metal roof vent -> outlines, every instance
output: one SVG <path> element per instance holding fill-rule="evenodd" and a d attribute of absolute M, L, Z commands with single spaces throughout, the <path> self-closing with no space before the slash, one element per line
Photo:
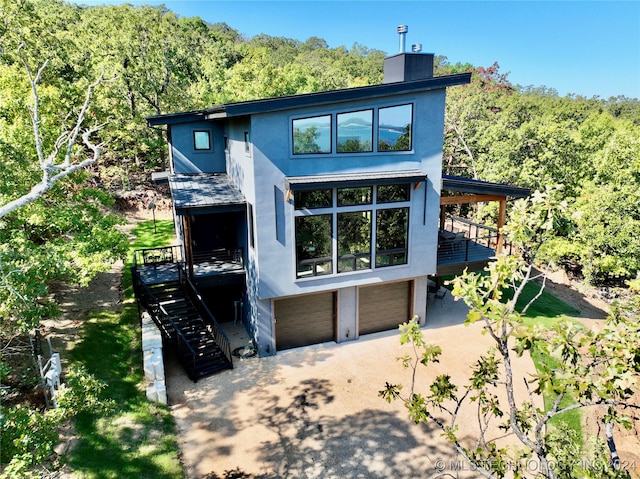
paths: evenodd
<path fill-rule="evenodd" d="M 413 44 L 412 47 L 412 52 L 416 53 L 420 53 L 422 50 L 422 44 L 418 44 L 420 43 L 416 44 Z"/>
<path fill-rule="evenodd" d="M 400 25 L 396 28 L 400 38 L 399 45 L 399 53 L 404 53 L 405 51 L 405 46 L 406 34 L 408 31 L 408 26 L 406 25 Z"/>

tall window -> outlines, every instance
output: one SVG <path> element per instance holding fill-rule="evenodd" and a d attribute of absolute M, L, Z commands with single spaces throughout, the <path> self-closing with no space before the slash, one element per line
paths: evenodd
<path fill-rule="evenodd" d="M 409 208 L 395 208 L 389 209 L 378 210 L 376 217 L 376 267 L 381 267 L 407 263 L 408 231 Z"/>
<path fill-rule="evenodd" d="M 317 215 L 296 217 L 296 243 L 297 265 L 297 277 L 302 277 L 310 275 L 315 276 L 332 274 L 333 257 L 332 238 L 332 216 L 325 214 L 323 215 Z"/>
<path fill-rule="evenodd" d="M 410 183 L 392 185 L 310 190 L 295 192 L 295 198 L 296 278 L 352 272 L 408 263 L 408 223 L 409 219 Z"/>
<path fill-rule="evenodd" d="M 373 110 L 368 110 L 338 114 L 337 117 L 337 150 L 339 153 L 352 152 L 369 152 L 373 151 Z"/>
<path fill-rule="evenodd" d="M 331 153 L 331 115 L 320 116 L 293 120 L 292 124 L 293 134 L 293 155 L 304 154 Z"/>
<path fill-rule="evenodd" d="M 366 269 L 371 269 L 371 210 L 364 211 L 337 213 L 338 243 L 338 273 Z"/>
<path fill-rule="evenodd" d="M 379 109 L 378 130 L 378 151 L 409 151 L 412 147 L 412 130 L 412 104 L 396 106 Z"/>

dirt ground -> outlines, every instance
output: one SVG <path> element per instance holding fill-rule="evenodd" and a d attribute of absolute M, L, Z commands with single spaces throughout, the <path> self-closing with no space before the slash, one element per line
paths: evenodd
<path fill-rule="evenodd" d="M 188 478 L 275 478 L 286 477 L 327 478 L 333 477 L 360 478 L 478 477 L 473 472 L 456 470 L 460 465 L 450 446 L 434 428 L 411 423 L 399 403 L 389 405 L 377 396 L 387 381 L 410 384 L 409 372 L 402 369 L 396 358 L 408 352 L 399 345 L 397 331 L 368 335 L 355 342 L 319 345 L 282 352 L 271 358 L 236 360 L 235 368 L 194 383 L 188 380 L 179 365 L 169 358 L 167 362 L 167 381 L 170 406 L 179 430 L 181 453 Z M 60 284 L 53 290 L 62 307 L 62 317 L 44 325 L 61 355 L 73 346 L 80 324 L 90 310 L 119 308 L 122 300 L 121 282 L 122 264 L 118 264 L 110 272 L 99 275 L 86 289 Z M 444 348 L 439 368 L 457 379 L 466 379 L 469 364 L 486 346 L 487 337 L 461 324 L 466 314 L 464 303 L 454 302 L 448 294 L 443 303 L 430 306 L 425 337 Z M 597 327 L 606 315 L 607 303 L 590 292 L 580 292 L 566 286 L 568 279 L 553 273 L 546 286 L 551 292 L 578 309 L 581 317 L 593 327 Z M 640 469 L 640 441 L 636 430 L 622 431 L 616 435 L 618 449 L 624 462 Z M 463 431 L 473 429 L 476 420 L 472 410 L 460 412 L 458 421 Z M 533 371 L 530 361 L 523 360 L 516 365 L 520 373 Z M 597 414 L 590 414 L 584 419 L 589 428 L 597 428 Z M 418 383 L 424 393 L 428 377 L 418 376 Z M 143 211 L 131 220 L 149 219 L 149 211 Z M 62 454 L 73 441 L 67 441 L 58 450 Z"/>

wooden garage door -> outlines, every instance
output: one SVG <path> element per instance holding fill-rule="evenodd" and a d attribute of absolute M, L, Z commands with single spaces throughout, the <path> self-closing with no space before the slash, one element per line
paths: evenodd
<path fill-rule="evenodd" d="M 276 319 L 275 327 L 276 333 L 276 349 L 280 350 L 335 340 L 335 292 L 329 292 L 302 296 L 274 301 L 274 315 Z"/>
<path fill-rule="evenodd" d="M 411 313 L 411 297 L 412 293 L 411 282 L 400 282 L 359 288 L 359 333 L 364 334 L 393 329 L 397 328 L 399 324 L 409 321 Z"/>

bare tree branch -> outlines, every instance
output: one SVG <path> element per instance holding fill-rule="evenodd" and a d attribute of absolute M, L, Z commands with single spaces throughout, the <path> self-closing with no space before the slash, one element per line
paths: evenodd
<path fill-rule="evenodd" d="M 41 181 L 30 188 L 29 192 L 5 204 L 0 206 L 0 218 L 36 200 L 43 195 L 58 181 L 69 175 L 94 163 L 99 159 L 102 145 L 93 143 L 90 138 L 92 134 L 101 129 L 102 125 L 91 128 L 83 131 L 82 127 L 88 110 L 94 89 L 105 80 L 103 71 L 96 81 L 87 87 L 85 99 L 74 126 L 70 131 L 66 131 L 58 136 L 50 153 L 45 155 L 40 127 L 39 100 L 37 86 L 48 63 L 47 59 L 34 76 L 33 71 L 24 55 L 20 52 L 22 45 L 18 48 L 18 54 L 26 70 L 30 83 L 33 101 L 33 106 L 30 112 L 32 120 L 34 139 L 41 175 Z M 80 134 L 84 145 L 93 152 L 90 157 L 76 163 L 73 162 L 73 148 Z M 65 153 L 63 161 L 56 165 L 56 160 L 61 148 L 65 148 Z"/>

